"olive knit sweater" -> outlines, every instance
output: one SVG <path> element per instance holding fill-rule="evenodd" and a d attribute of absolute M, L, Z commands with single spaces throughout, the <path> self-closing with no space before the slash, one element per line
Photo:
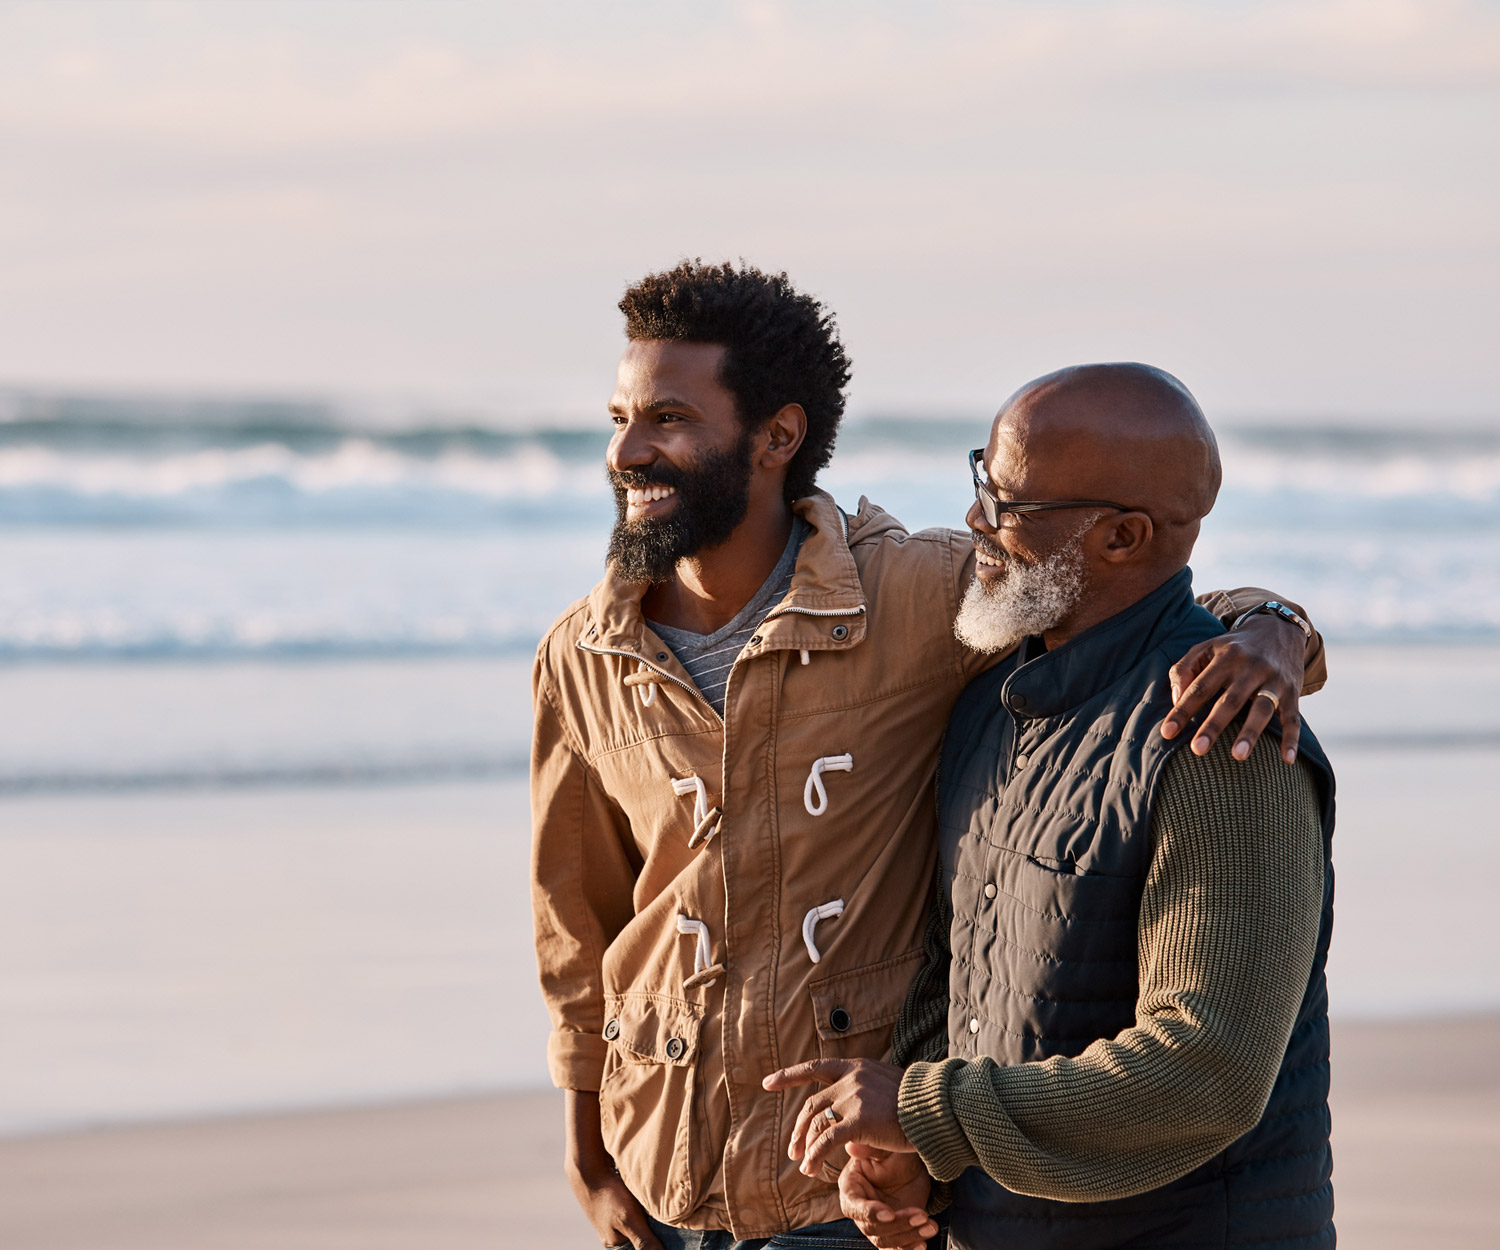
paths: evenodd
<path fill-rule="evenodd" d="M 1227 732 L 1205 758 L 1181 749 L 1167 762 L 1150 825 L 1155 849 L 1143 893 L 1138 928 L 1138 994 L 1135 1026 L 1090 1045 L 1080 1056 L 1002 1067 L 989 1060 L 946 1059 L 950 906 L 940 890 L 927 933 L 929 960 L 914 984 L 895 1030 L 895 1060 L 910 1065 L 900 1088 L 900 1123 L 935 1178 L 948 1181 L 975 1164 L 1014 1192 L 1064 1201 L 1100 1201 L 1152 1190 L 1190 1172 L 1256 1125 L 1272 1089 L 1313 962 L 1322 898 L 1323 854 L 1317 794 L 1308 770 L 1281 763 L 1273 737 L 1262 738 L 1246 762 L 1232 760 Z"/>

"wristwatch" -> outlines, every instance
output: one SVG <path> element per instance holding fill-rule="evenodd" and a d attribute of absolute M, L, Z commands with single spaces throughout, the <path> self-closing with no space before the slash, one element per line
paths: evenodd
<path fill-rule="evenodd" d="M 1267 614 L 1274 615 L 1298 627 L 1308 642 L 1312 639 L 1313 631 L 1309 622 L 1292 609 L 1277 601 L 1266 601 L 1242 613 L 1233 623 L 1232 629 L 1237 629 L 1249 618 L 1259 614 Z"/>

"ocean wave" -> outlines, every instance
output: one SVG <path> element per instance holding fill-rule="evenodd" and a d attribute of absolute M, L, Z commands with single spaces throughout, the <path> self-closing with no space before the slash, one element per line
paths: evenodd
<path fill-rule="evenodd" d="M 337 414 L 238 408 L 207 413 L 103 412 L 77 407 L 50 415 L 24 410 L 0 427 L 0 659 L 507 654 L 529 650 L 556 612 L 597 580 L 614 505 L 602 470 L 604 431 L 487 429 L 461 422 L 406 428 L 353 428 Z M 1201 585 L 1271 584 L 1303 599 L 1330 638 L 1416 640 L 1500 638 L 1500 432 L 1330 430 L 1233 427 L 1222 432 L 1226 483 L 1193 560 Z M 983 421 L 850 421 L 823 482 L 850 511 L 864 493 L 910 526 L 959 525 L 973 497 L 964 456 L 984 431 Z"/>
<path fill-rule="evenodd" d="M 313 531 L 124 529 L 0 531 L 0 651 L 10 661 L 62 658 L 217 658 L 241 655 L 328 656 L 515 653 L 531 649 L 550 620 L 598 574 L 602 551 L 599 538 L 552 530 L 524 537 L 508 531 Z"/>
<path fill-rule="evenodd" d="M 599 525 L 610 509 L 602 465 L 606 432 L 562 429 L 498 430 L 458 424 L 394 430 L 350 430 L 333 422 L 240 413 L 231 421 L 108 420 L 87 414 L 0 422 L 0 525 L 116 525 L 287 526 L 328 524 Z M 1225 485 L 1220 509 L 1228 514 L 1273 501 L 1288 522 L 1367 524 L 1380 510 L 1405 501 L 1421 505 L 1418 523 L 1500 523 L 1500 435 L 1278 429 L 1232 428 L 1224 432 Z M 950 522 L 967 489 L 966 452 L 983 430 L 967 422 L 883 420 L 849 423 L 824 481 L 841 496 L 899 499 L 908 523 L 932 524 L 925 501 L 945 505 L 935 519 Z"/>
<path fill-rule="evenodd" d="M 567 602 L 585 594 L 602 571 L 603 532 L 529 531 L 524 535 L 420 532 L 292 533 L 128 530 L 0 537 L 0 565 L 8 570 L 0 589 L 0 662 L 305 657 L 527 655 Z M 1326 636 L 1337 640 L 1454 641 L 1500 639 L 1500 545 L 1484 533 L 1433 544 L 1416 535 L 1285 533 L 1219 527 L 1205 534 L 1192 563 L 1200 586 L 1270 585 L 1305 604 Z"/>
<path fill-rule="evenodd" d="M 415 658 L 457 656 L 510 656 L 531 654 L 546 626 L 508 631 L 486 631 L 480 622 L 438 622 L 430 629 L 417 622 L 413 628 L 381 634 L 371 630 L 330 630 L 318 632 L 282 627 L 256 614 L 220 628 L 201 628 L 195 621 L 176 629 L 153 622 L 134 623 L 111 619 L 89 621 L 75 616 L 24 623 L 17 629 L 0 622 L 0 663 L 76 660 L 126 661 L 182 659 L 211 661 L 259 657 L 303 659 Z"/>
<path fill-rule="evenodd" d="M 1253 446 L 1237 447 L 1232 444 L 1226 453 L 1226 481 L 1234 491 L 1264 495 L 1297 495 L 1325 499 L 1388 501 L 1437 497 L 1465 503 L 1493 503 L 1500 499 L 1500 450 L 1492 449 L 1468 453 L 1402 451 L 1378 457 L 1292 456 L 1281 450 L 1269 451 Z"/>
<path fill-rule="evenodd" d="M 433 456 L 414 456 L 365 438 L 348 438 L 314 455 L 277 444 L 198 449 L 154 456 L 63 452 L 56 448 L 24 445 L 0 448 L 0 524 L 113 524 L 286 525 L 328 523 L 554 524 L 582 506 L 591 523 L 610 502 L 603 472 L 588 473 L 540 443 L 519 444 L 496 456 L 449 449 Z"/>
<path fill-rule="evenodd" d="M 65 453 L 53 447 L 23 446 L 0 450 L 0 489 L 47 486 L 85 495 L 129 495 L 159 498 L 274 479 L 307 493 L 417 485 L 503 498 L 519 496 L 529 498 L 579 489 L 578 475 L 541 446 L 523 446 L 497 458 L 450 452 L 431 458 L 413 457 L 363 438 L 343 440 L 326 454 L 308 455 L 272 442 L 240 448 L 212 448 L 152 457 Z"/>
<path fill-rule="evenodd" d="M 295 571 L 308 606 L 284 603 L 288 593 L 251 582 L 239 593 L 167 588 L 159 595 L 115 595 L 107 585 L 57 606 L 43 590 L 31 605 L 0 604 L 0 661 L 70 658 L 147 659 L 176 658 L 218 659 L 243 656 L 328 657 L 524 654 L 534 649 L 551 616 L 537 594 L 496 586 L 482 603 L 462 585 L 444 591 L 429 580 L 418 589 L 416 576 L 400 577 L 414 592 L 408 604 L 392 603 L 388 587 L 352 584 L 317 585 L 318 569 L 307 567 Z"/>

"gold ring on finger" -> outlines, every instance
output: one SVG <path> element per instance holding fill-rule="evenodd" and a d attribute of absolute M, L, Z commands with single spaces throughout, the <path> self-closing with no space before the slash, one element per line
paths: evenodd
<path fill-rule="evenodd" d="M 823 1115 L 825 1119 L 831 1123 L 838 1123 L 841 1118 L 832 1106 L 825 1108 Z"/>
<path fill-rule="evenodd" d="M 1270 700 L 1275 710 L 1279 711 L 1279 699 L 1273 692 L 1267 689 L 1262 689 L 1256 692 L 1256 697 Z"/>

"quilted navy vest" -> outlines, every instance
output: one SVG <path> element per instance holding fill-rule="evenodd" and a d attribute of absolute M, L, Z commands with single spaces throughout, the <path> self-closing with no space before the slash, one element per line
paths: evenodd
<path fill-rule="evenodd" d="M 1185 569 L 1145 599 L 1049 653 L 1033 639 L 1019 655 L 969 684 L 950 717 L 939 773 L 940 842 L 944 883 L 953 902 L 949 1037 L 951 1055 L 1013 1064 L 1082 1052 L 1093 1041 L 1114 1036 L 1135 1022 L 1138 911 L 1152 849 L 1149 833 L 1153 797 L 1166 760 L 1192 733 L 1165 741 L 1158 728 L 1171 704 L 1168 670 L 1193 644 L 1224 631 L 1220 622 L 1193 601 L 1190 571 Z M 1275 1245 L 1278 1250 L 1333 1246 L 1325 963 L 1332 926 L 1333 774 L 1315 738 L 1304 725 L 1299 751 L 1315 774 L 1322 810 L 1325 862 L 1323 908 L 1314 964 L 1278 1079 L 1259 1125 L 1207 1163 L 1169 1185 L 1136 1197 L 1096 1203 L 1068 1203 L 1017 1195 L 973 1167 L 955 1183 L 951 1236 L 959 1250 L 1103 1250 L 1107 1247 Z"/>

